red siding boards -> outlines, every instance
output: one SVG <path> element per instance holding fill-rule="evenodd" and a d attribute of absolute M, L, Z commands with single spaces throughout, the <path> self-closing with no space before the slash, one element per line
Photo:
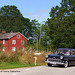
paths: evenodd
<path fill-rule="evenodd" d="M 3 40 L 1 40 L 1 42 L 3 46 L 4 48 L 5 46 L 5 51 L 7 54 L 8 46 L 8 40 L 5 40 L 5 44 L 3 44 Z"/>
<path fill-rule="evenodd" d="M 15 34 L 14 34 L 10 37 L 9 35 L 11 34 L 9 32 L 8 36 L 6 36 L 4 39 L 4 35 L 6 35 L 6 33 L 1 35 L 0 36 L 3 38 L 0 38 L 2 44 L 5 48 L 5 52 L 8 53 L 9 52 L 13 52 L 12 49 L 14 46 L 15 48 L 15 50 L 19 50 L 20 48 L 24 48 L 25 51 L 25 46 L 21 44 L 21 42 L 23 39 L 26 46 L 28 42 L 28 39 L 19 32 Z M 16 42 L 14 45 L 12 42 L 14 39 Z M 3 44 L 3 40 L 5 40 L 5 44 Z M 16 37 L 19 35 L 20 35 L 20 38 Z M 8 37 L 9 36 L 9 38 L 6 37 Z"/>

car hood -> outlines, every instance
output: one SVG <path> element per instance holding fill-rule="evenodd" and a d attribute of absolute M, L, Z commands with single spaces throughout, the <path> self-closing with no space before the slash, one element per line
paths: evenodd
<path fill-rule="evenodd" d="M 61 55 L 62 56 L 64 55 L 53 54 L 49 54 L 48 57 L 51 58 L 60 59 Z"/>

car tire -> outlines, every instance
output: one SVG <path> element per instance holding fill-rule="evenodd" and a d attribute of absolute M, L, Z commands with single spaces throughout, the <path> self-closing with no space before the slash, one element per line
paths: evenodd
<path fill-rule="evenodd" d="M 52 66 L 52 64 L 48 63 L 48 66 Z"/>
<path fill-rule="evenodd" d="M 69 66 L 69 62 L 67 61 L 65 61 L 64 67 L 67 68 Z"/>

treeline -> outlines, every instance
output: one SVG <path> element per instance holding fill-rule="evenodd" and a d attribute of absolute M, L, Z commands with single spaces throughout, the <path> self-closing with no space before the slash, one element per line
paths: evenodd
<path fill-rule="evenodd" d="M 2 7 L 0 9 L 0 31 L 1 33 L 4 29 L 7 32 L 20 32 L 22 33 L 28 38 L 32 37 L 32 40 L 30 42 L 31 45 L 34 44 L 33 46 L 37 47 L 34 49 L 38 49 L 41 50 L 40 45 L 43 49 L 45 47 L 46 50 L 50 50 L 55 49 L 60 47 L 69 48 L 75 48 L 75 0 L 62 0 L 59 7 L 58 5 L 56 6 L 51 8 L 51 10 L 49 14 L 50 15 L 50 19 L 49 17 L 46 22 L 42 23 L 44 22 L 39 23 L 36 19 L 32 20 L 28 19 L 29 18 L 24 18 L 20 11 L 18 10 L 16 6 L 11 6 L 13 5 L 9 6 L 10 5 Z"/>
<path fill-rule="evenodd" d="M 58 6 L 52 7 L 51 12 L 49 13 L 51 18 L 48 19 L 47 24 L 48 22 L 48 27 L 47 34 L 50 38 L 51 42 L 50 43 L 52 48 L 64 47 L 65 48 L 75 48 L 75 0 L 62 0 L 60 4 L 62 6 Z"/>
<path fill-rule="evenodd" d="M 12 6 L 6 5 L 8 6 L 4 6 L 0 8 L 0 31 L 1 33 L 4 29 L 6 32 L 19 32 L 23 33 L 26 37 L 32 37 L 35 30 L 36 31 L 37 30 L 36 25 L 37 23 L 39 25 L 38 21 L 36 20 L 35 19 L 30 21 L 30 19 L 28 18 L 24 18 L 23 16 L 17 7 L 13 5 L 14 6 L 10 5 Z"/>

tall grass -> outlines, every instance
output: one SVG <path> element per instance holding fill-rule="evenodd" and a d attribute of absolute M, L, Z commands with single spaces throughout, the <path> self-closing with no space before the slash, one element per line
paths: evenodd
<path fill-rule="evenodd" d="M 17 67 L 20 63 L 22 67 L 22 63 L 24 67 L 24 63 L 25 65 L 34 65 L 35 60 L 34 57 L 37 57 L 37 62 L 36 63 L 37 63 L 37 65 L 45 65 L 45 57 L 46 57 L 46 54 L 49 54 L 47 52 L 43 51 L 41 52 L 41 55 L 35 55 L 36 52 L 38 52 L 33 50 L 28 50 L 26 53 L 25 51 L 21 51 L 21 50 L 19 50 L 12 53 L 6 53 L 2 51 L 0 52 L 0 66 L 2 66 L 2 63 L 4 63 L 5 64 L 6 63 L 6 64 L 9 63 L 11 66 L 10 66 L 11 67 L 13 66 L 14 67 L 14 66 Z M 17 64 L 17 66 L 15 66 Z M 4 68 L 4 65 L 3 68 Z M 13 63 L 14 63 L 14 64 Z M 14 64 L 15 64 L 15 65 Z M 19 66 L 20 67 L 20 66 Z"/>

